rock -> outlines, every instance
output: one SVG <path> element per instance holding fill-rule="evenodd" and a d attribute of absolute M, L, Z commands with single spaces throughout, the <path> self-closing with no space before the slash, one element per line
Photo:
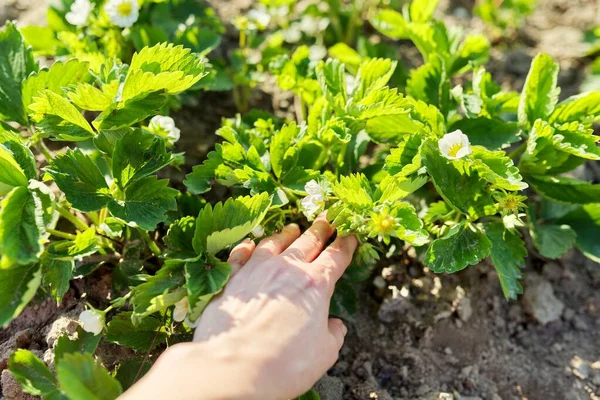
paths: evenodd
<path fill-rule="evenodd" d="M 570 364 L 572 368 L 572 371 L 574 375 L 581 379 L 587 379 L 592 371 L 589 363 L 578 356 L 574 356 L 571 360 Z"/>
<path fill-rule="evenodd" d="M 20 385 L 9 370 L 6 369 L 2 372 L 0 380 L 2 388 L 2 394 L 6 400 L 33 400 L 37 398 L 35 397 L 24 393 Z"/>
<path fill-rule="evenodd" d="M 563 269 L 559 263 L 555 261 L 550 261 L 543 266 L 543 276 L 547 279 L 551 281 L 557 281 L 561 278 L 563 271 Z"/>
<path fill-rule="evenodd" d="M 344 387 L 344 383 L 340 378 L 326 375 L 325 375 L 315 384 L 314 389 L 319 395 L 322 400 L 343 400 Z"/>
<path fill-rule="evenodd" d="M 460 300 L 457 305 L 457 312 L 459 317 L 463 322 L 467 322 L 471 317 L 473 313 L 473 311 L 471 303 L 470 298 L 465 296 L 461 299 Z"/>
<path fill-rule="evenodd" d="M 547 280 L 536 274 L 529 274 L 527 281 L 527 287 L 523 296 L 524 307 L 531 316 L 540 323 L 544 325 L 559 320 L 565 306 L 555 295 L 551 284 Z"/>
<path fill-rule="evenodd" d="M 59 337 L 63 336 L 64 334 L 68 334 L 71 339 L 76 339 L 76 330 L 79 325 L 78 320 L 72 317 L 66 316 L 61 316 L 56 320 L 52 323 L 46 336 L 46 341 L 49 347 L 53 348 L 55 344 Z"/>
<path fill-rule="evenodd" d="M 30 345 L 32 338 L 31 338 L 33 331 L 32 329 L 26 329 L 16 333 L 6 341 L 0 345 L 0 371 L 4 370 L 7 366 L 8 360 L 10 356 L 16 349 L 28 347 Z"/>

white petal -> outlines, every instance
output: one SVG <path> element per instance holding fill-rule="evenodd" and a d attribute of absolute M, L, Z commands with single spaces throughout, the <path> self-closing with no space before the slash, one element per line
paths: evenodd
<path fill-rule="evenodd" d="M 79 319 L 82 325 L 83 329 L 87 332 L 93 333 L 95 335 L 101 333 L 104 327 L 104 320 L 103 316 L 99 314 L 92 310 L 85 310 L 80 314 Z"/>
<path fill-rule="evenodd" d="M 322 196 L 323 195 L 323 191 L 321 187 L 315 180 L 311 180 L 305 184 L 305 191 L 310 195 L 318 196 Z"/>
<path fill-rule="evenodd" d="M 472 152 L 470 146 L 469 148 L 467 144 L 467 147 L 464 147 L 459 150 L 454 158 L 454 159 L 458 159 L 463 157 L 466 156 Z"/>

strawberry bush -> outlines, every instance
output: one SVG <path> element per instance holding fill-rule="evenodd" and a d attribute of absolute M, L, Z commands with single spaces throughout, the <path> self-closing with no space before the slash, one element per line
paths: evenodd
<path fill-rule="evenodd" d="M 521 280 L 527 254 L 555 260 L 575 245 L 589 258 L 600 262 L 600 186 L 568 176 L 573 169 L 600 158 L 593 124 L 600 116 L 600 92 L 586 92 L 559 101 L 558 64 L 547 54 L 535 56 L 521 92 L 503 91 L 485 67 L 491 44 L 483 34 L 466 34 L 434 18 L 436 2 L 414 0 L 401 10 L 366 1 L 363 8 L 336 8 L 333 1 L 290 14 L 294 2 L 266 2 L 233 22 L 239 30 L 239 46 L 223 57 L 206 57 L 218 44 L 224 25 L 209 8 L 186 1 L 94 1 L 61 1 L 48 9 L 48 27 L 20 26 L 7 22 L 0 35 L 0 324 L 6 327 L 37 296 L 49 296 L 60 304 L 71 283 L 104 266 L 111 271 L 114 295 L 106 304 L 88 304 L 75 340 L 63 337 L 56 343 L 54 372 L 29 350 L 19 350 L 10 358 L 9 367 L 26 392 L 50 399 L 115 398 L 149 368 L 153 355 L 165 346 L 188 338 L 207 304 L 226 286 L 232 268 L 226 262 L 228 249 L 248 236 L 257 239 L 278 231 L 291 221 L 304 225 L 324 211 L 339 235 L 355 235 L 360 243 L 352 264 L 336 289 L 330 313 L 350 319 L 357 306 L 356 283 L 369 278 L 376 266 L 413 252 L 434 273 L 455 273 L 490 257 L 506 299 L 515 299 L 522 293 Z M 266 112 L 251 112 L 224 119 L 216 134 L 221 138 L 203 162 L 192 167 L 181 186 L 157 177 L 164 168 L 185 168 L 185 154 L 173 152 L 181 133 L 168 113 L 201 90 L 232 90 L 239 110 L 246 112 L 252 88 L 270 78 L 283 90 L 294 94 L 296 120 L 286 120 Z M 138 355 L 109 372 L 92 356 L 101 339 L 131 349 Z M 395 59 L 393 50 L 399 40 L 412 42 L 423 58 L 422 66 L 408 70 Z M 374 45 L 362 33 L 367 20 L 378 39 Z M 50 56 L 54 62 L 43 68 L 35 56 Z M 481 2 L 480 9 L 491 13 L 489 2 Z"/>

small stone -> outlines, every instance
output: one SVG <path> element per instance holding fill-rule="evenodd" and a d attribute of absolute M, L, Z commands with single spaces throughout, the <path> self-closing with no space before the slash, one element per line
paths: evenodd
<path fill-rule="evenodd" d="M 577 329 L 581 331 L 585 331 L 589 330 L 589 326 L 585 320 L 582 316 L 576 316 L 573 321 L 573 326 Z"/>
<path fill-rule="evenodd" d="M 470 298 L 466 296 L 461 299 L 457 305 L 457 312 L 459 317 L 463 322 L 467 322 L 471 317 L 473 313 L 472 305 L 471 304 Z"/>
<path fill-rule="evenodd" d="M 565 306 L 555 295 L 551 284 L 542 277 L 536 274 L 529 274 L 527 281 L 527 287 L 523 296 L 524 307 L 531 316 L 540 323 L 544 325 L 559 320 Z"/>
<path fill-rule="evenodd" d="M 569 308 L 565 308 L 563 313 L 563 317 L 565 321 L 572 321 L 575 316 L 575 312 L 573 309 Z"/>
<path fill-rule="evenodd" d="M 453 353 L 451 348 L 447 347 L 444 350 L 445 354 L 449 355 L 453 355 L 451 354 Z"/>
<path fill-rule="evenodd" d="M 324 375 L 315 385 L 313 389 L 317 392 L 322 400 L 343 400 L 344 386 L 343 382 L 340 378 L 327 375 Z"/>
<path fill-rule="evenodd" d="M 572 368 L 572 371 L 574 375 L 581 379 L 587 379 L 591 372 L 591 368 L 589 363 L 578 356 L 574 356 L 571 361 L 570 364 Z"/>
<path fill-rule="evenodd" d="M 75 339 L 75 335 L 77 328 L 79 324 L 77 319 L 65 316 L 62 316 L 55 320 L 52 324 L 46 336 L 46 341 L 49 347 L 53 348 L 58 338 L 66 334 L 72 339 Z"/>

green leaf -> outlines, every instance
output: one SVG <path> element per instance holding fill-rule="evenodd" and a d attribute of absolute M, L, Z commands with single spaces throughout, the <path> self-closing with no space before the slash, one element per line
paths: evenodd
<path fill-rule="evenodd" d="M 580 122 L 589 125 L 596 121 L 600 116 L 600 92 L 595 91 L 580 94 L 572 96 L 559 103 L 550 117 L 549 122 L 554 123 Z"/>
<path fill-rule="evenodd" d="M 409 10 L 410 12 L 410 17 L 412 22 L 426 22 L 430 20 L 438 5 L 439 0 L 412 0 Z"/>
<path fill-rule="evenodd" d="M 92 211 L 96 211 L 105 206 L 111 198 L 110 191 L 104 177 L 91 157 L 85 154 L 79 149 L 73 150 L 69 149 L 66 153 L 57 156 L 46 169 L 48 173 L 54 180 L 58 186 L 65 194 L 68 201 L 72 204 L 74 208 L 87 212 Z"/>
<path fill-rule="evenodd" d="M 13 375 L 22 387 L 24 392 L 38 396 L 42 396 L 58 395 L 59 391 L 56 380 L 52 373 L 44 363 L 29 350 L 22 349 L 18 349 L 9 357 L 8 366 Z"/>
<path fill-rule="evenodd" d="M 598 239 L 600 236 L 600 204 L 587 204 L 569 213 L 559 220 L 558 223 L 563 224 L 568 224 L 576 234 L 576 245 L 586 256 L 596 262 L 600 262 L 600 242 Z"/>
<path fill-rule="evenodd" d="M 339 181 L 333 184 L 332 188 L 335 195 L 340 200 L 354 209 L 370 209 L 373 205 L 373 193 L 369 182 L 365 175 L 360 173 L 346 176 L 340 176 Z"/>
<path fill-rule="evenodd" d="M 213 296 L 219 293 L 225 286 L 229 279 L 231 272 L 231 266 L 227 263 L 221 261 L 214 257 L 210 257 L 207 261 L 200 260 L 196 261 L 190 261 L 185 264 L 185 270 L 186 284 L 190 308 L 190 312 L 188 313 L 188 317 L 193 323 L 200 315 Z"/>
<path fill-rule="evenodd" d="M 37 64 L 34 59 L 32 50 L 24 42 L 14 23 L 8 22 L 0 33 L 0 70 L 0 116 L 4 116 L 8 119 L 19 123 L 22 125 L 27 125 L 27 114 L 22 101 L 22 81 L 32 72 L 37 70 Z"/>
<path fill-rule="evenodd" d="M 42 26 L 28 25 L 19 28 L 25 42 L 31 46 L 36 56 L 53 56 L 57 53 L 57 49 L 60 45 L 60 42 L 56 39 L 54 31 L 49 26 Z"/>
<path fill-rule="evenodd" d="M 600 185 L 565 177 L 539 176 L 528 176 L 527 179 L 531 186 L 545 198 L 562 203 L 580 204 L 597 203 L 600 198 Z"/>
<path fill-rule="evenodd" d="M 458 73 L 463 73 L 475 66 L 485 64 L 488 60 L 489 56 L 490 44 L 489 40 L 485 36 L 477 34 L 469 34 L 460 45 L 456 55 L 449 69 L 449 75 L 453 76 Z"/>
<path fill-rule="evenodd" d="M 58 260 L 47 257 L 43 257 L 41 261 L 43 276 L 43 282 L 45 286 L 49 287 L 52 298 L 59 304 L 61 303 L 63 297 L 69 289 L 70 285 L 69 283 L 74 269 L 74 261 L 70 260 L 71 261 Z"/>
<path fill-rule="evenodd" d="M 398 144 L 398 148 L 392 148 L 389 155 L 385 158 L 385 164 L 390 174 L 393 175 L 400 174 L 404 176 L 410 175 L 418 171 L 421 167 L 421 146 L 424 141 L 424 135 L 421 134 L 409 135 L 405 140 Z"/>
<path fill-rule="evenodd" d="M 450 89 L 445 65 L 440 57 L 430 57 L 429 62 L 416 69 L 412 70 L 406 88 L 407 94 L 417 99 L 438 107 L 443 114 L 447 114 L 449 106 L 449 93 Z"/>
<path fill-rule="evenodd" d="M 461 223 L 450 229 L 446 235 L 432 242 L 425 255 L 424 263 L 435 273 L 453 273 L 461 270 L 470 265 L 476 264 L 489 255 L 491 250 L 492 244 L 488 238 L 480 229 L 473 225 L 465 223 Z"/>
<path fill-rule="evenodd" d="M 69 88 L 75 84 L 89 82 L 92 77 L 89 71 L 89 64 L 86 62 L 81 62 L 76 59 L 73 59 L 66 62 L 57 61 L 49 68 L 42 69 L 38 72 L 30 75 L 23 83 L 22 93 L 23 101 L 23 106 L 26 110 L 33 101 L 34 97 L 39 97 L 42 91 L 46 89 L 60 96 L 65 95 L 65 89 Z"/>
<path fill-rule="evenodd" d="M 491 243 L 491 250 L 490 257 L 498 275 L 504 296 L 508 299 L 516 299 L 518 295 L 523 293 L 521 284 L 518 282 L 522 277 L 521 269 L 525 267 L 524 257 L 527 257 L 527 251 L 521 238 L 519 232 L 506 230 L 502 223 L 491 223 L 485 225 L 486 234 Z"/>
<path fill-rule="evenodd" d="M 325 62 L 319 63 L 316 68 L 317 77 L 322 90 L 332 105 L 337 104 L 341 106 L 345 105 L 347 98 L 347 94 L 344 65 L 335 59 L 329 59 Z"/>
<path fill-rule="evenodd" d="M 122 189 L 132 182 L 155 172 L 169 164 L 171 160 L 171 154 L 167 152 L 165 140 L 149 132 L 138 129 L 124 134 L 117 142 L 113 153 L 112 164 L 112 170 L 115 181 Z"/>
<path fill-rule="evenodd" d="M 518 115 L 519 123 L 523 126 L 532 126 L 537 118 L 545 120 L 551 115 L 558 101 L 558 96 L 561 90 L 557 86 L 559 67 L 549 55 L 542 53 L 535 57 L 533 61 L 522 91 L 518 111 Z"/>
<path fill-rule="evenodd" d="M 151 360 L 148 360 L 144 357 L 136 357 L 132 358 L 129 358 L 120 363 L 116 368 L 115 377 L 120 383 L 124 391 L 127 390 L 147 373 L 152 365 Z"/>
<path fill-rule="evenodd" d="M 353 72 L 356 72 L 361 63 L 363 59 L 359 53 L 351 47 L 344 43 L 340 42 L 332 46 L 328 49 L 328 53 L 331 58 L 335 58 L 344 64 L 347 68 Z"/>
<path fill-rule="evenodd" d="M 123 102 L 114 104 L 103 112 L 93 121 L 93 125 L 98 129 L 109 130 L 114 130 L 130 126 L 144 120 L 150 116 L 157 115 L 167 102 L 168 99 L 166 95 L 159 93 L 149 93 Z"/>
<path fill-rule="evenodd" d="M 15 158 L 13 152 L 9 150 L 9 148 L 4 145 L 0 144 L 0 170 L 2 170 L 2 174 L 0 174 L 0 196 L 5 194 L 11 191 L 13 187 L 27 186 L 28 180 L 22 168 Z"/>
<path fill-rule="evenodd" d="M 68 354 L 63 357 L 61 362 L 56 367 L 58 380 L 62 391 L 71 399 L 102 400 L 115 400 L 122 392 L 120 383 L 111 376 L 105 368 L 95 362 L 91 354 Z"/>
<path fill-rule="evenodd" d="M 491 188 L 494 189 L 498 188 L 513 191 L 526 189 L 529 186 L 523 181 L 518 169 L 514 164 L 511 158 L 506 155 L 503 151 L 490 151 L 482 147 L 476 146 L 472 146 L 472 157 L 475 163 L 475 168 L 478 170 L 481 177 L 491 183 Z"/>
<path fill-rule="evenodd" d="M 167 211 L 176 210 L 177 206 L 176 200 L 177 190 L 168 187 L 168 180 L 157 180 L 156 176 L 149 176 L 135 181 L 128 185 L 124 193 L 124 200 L 119 200 L 113 199 L 108 204 L 109 211 L 116 217 L 120 218 L 133 225 L 138 226 L 143 229 L 151 231 L 155 229 L 157 224 L 165 220 Z"/>
<path fill-rule="evenodd" d="M 81 354 L 81 353 L 93 355 L 97 348 L 102 337 L 101 335 L 96 335 L 90 332 L 87 332 L 79 325 L 76 330 L 77 336 L 74 340 L 70 339 L 68 334 L 64 334 L 59 337 L 54 348 L 55 361 L 55 365 L 58 365 L 66 354 Z"/>
<path fill-rule="evenodd" d="M 174 259 L 187 259 L 196 258 L 198 255 L 194 249 L 193 242 L 196 226 L 196 217 L 188 216 L 175 221 L 170 227 L 164 239 L 165 245 L 166 243 L 169 258 Z"/>
<path fill-rule="evenodd" d="M 407 31 L 407 23 L 402 14 L 392 9 L 380 9 L 369 21 L 375 29 L 384 35 L 396 40 L 405 38 L 408 36 Z"/>
<path fill-rule="evenodd" d="M 132 289 L 132 293 L 131 302 L 134 307 L 134 313 L 133 318 L 138 319 L 156 312 L 164 310 L 176 303 L 184 297 L 186 292 L 182 287 L 185 282 L 184 271 L 184 263 L 175 261 L 167 260 L 162 268 L 153 276 L 148 276 L 144 277 L 145 281 Z"/>
<path fill-rule="evenodd" d="M 140 319 L 135 326 L 132 322 L 132 312 L 122 312 L 117 315 L 108 323 L 105 338 L 107 341 L 130 348 L 136 351 L 144 352 L 153 350 L 153 348 L 167 340 L 168 336 L 159 319 L 152 316 L 148 316 Z"/>
<path fill-rule="evenodd" d="M 452 124 L 449 131 L 460 130 L 469 137 L 469 140 L 472 145 L 479 145 L 491 150 L 497 150 L 509 147 L 513 143 L 520 141 L 520 129 L 517 123 L 504 121 L 498 118 L 477 117 L 472 119 L 467 118 L 461 119 Z"/>
<path fill-rule="evenodd" d="M 65 261 L 71 261 L 77 258 L 85 257 L 94 253 L 98 250 L 98 240 L 96 236 L 96 229 L 92 227 L 82 232 L 77 232 L 75 240 L 65 240 L 52 242 L 48 247 L 45 255 L 52 258 Z"/>
<path fill-rule="evenodd" d="M 439 194 L 455 209 L 473 217 L 487 215 L 495 213 L 493 206 L 494 202 L 486 188 L 487 183 L 480 175 L 477 169 L 467 161 L 459 160 L 449 160 L 442 156 L 436 144 L 431 141 L 427 141 L 423 146 L 421 155 L 423 164 L 427 169 Z"/>
<path fill-rule="evenodd" d="M 40 199 L 35 192 L 31 191 L 26 187 L 21 186 L 14 189 L 0 202 L 0 253 L 17 263 L 24 264 L 36 262 L 43 251 L 43 243 L 45 239 L 45 232 L 42 207 Z"/>
<path fill-rule="evenodd" d="M 600 136 L 593 136 L 593 129 L 586 129 L 583 124 L 576 122 L 563 124 L 559 126 L 555 126 L 555 131 L 553 137 L 553 146 L 562 151 L 581 158 L 592 160 L 600 160 L 600 148 L 596 143 L 600 140 Z"/>
<path fill-rule="evenodd" d="M 310 390 L 302 395 L 295 400 L 320 400 L 320 395 L 313 390 Z"/>
<path fill-rule="evenodd" d="M 296 140 L 300 132 L 300 128 L 294 123 L 284 125 L 278 132 L 277 132 L 272 136 L 270 147 L 270 158 L 272 170 L 278 178 L 285 175 L 296 163 L 298 155 L 297 148 L 292 146 L 295 140 Z"/>
<path fill-rule="evenodd" d="M 354 101 L 358 101 L 362 99 L 368 94 L 373 91 L 385 87 L 391 78 L 397 66 L 397 62 L 389 59 L 379 58 L 372 58 L 362 63 L 359 68 L 356 78 L 355 87 L 352 93 L 352 97 Z"/>
<path fill-rule="evenodd" d="M 329 314 L 335 316 L 351 321 L 353 320 L 360 306 L 358 294 L 354 286 L 348 279 L 342 278 L 336 283 L 334 292 L 330 303 Z"/>
<path fill-rule="evenodd" d="M 230 198 L 224 203 L 219 202 L 213 207 L 210 205 L 205 206 L 200 213 L 197 219 L 196 228 L 194 239 L 194 248 L 199 254 L 205 251 L 210 254 L 214 254 L 230 245 L 239 241 L 247 235 L 261 222 L 269 208 L 271 203 L 268 193 L 264 192 L 259 195 L 253 196 L 239 197 L 236 199 Z"/>
<path fill-rule="evenodd" d="M 41 270 L 38 264 L 20 265 L 16 264 L 12 264 L 6 259 L 1 259 L 0 264 L 0 326 L 6 328 L 12 319 L 16 318 L 34 296 L 41 282 Z"/>
<path fill-rule="evenodd" d="M 11 140 L 3 141 L 0 137 L 0 149 L 5 149 L 9 151 L 14 159 L 21 168 L 27 180 L 36 179 L 37 175 L 37 167 L 35 157 L 29 148 L 15 140 Z M 10 167 L 3 165 L 6 168 L 5 171 L 7 171 L 6 175 L 12 174 Z M 3 151 L 0 151 L 0 160 L 4 157 L 5 155 Z M 5 162 L 1 161 L 2 165 Z M 0 179 L 7 179 L 5 177 Z"/>
<path fill-rule="evenodd" d="M 559 258 L 575 244 L 576 236 L 576 232 L 567 225 L 535 224 L 530 231 L 535 245 L 538 249 L 541 255 L 548 258 L 555 259 Z"/>
<path fill-rule="evenodd" d="M 61 96 L 47 89 L 38 92 L 38 97 L 33 97 L 33 102 L 28 108 L 33 111 L 32 118 L 37 124 L 37 127 L 44 132 L 57 140 L 72 141 L 82 141 L 94 137 L 94 132 L 88 122 L 72 103 Z"/>

